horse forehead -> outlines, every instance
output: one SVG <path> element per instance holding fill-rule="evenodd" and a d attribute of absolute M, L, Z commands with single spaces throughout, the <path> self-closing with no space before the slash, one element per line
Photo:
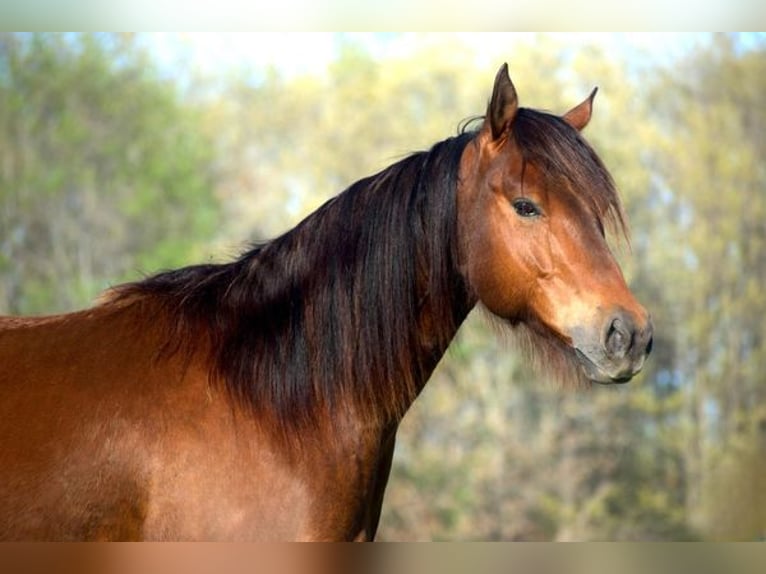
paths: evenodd
<path fill-rule="evenodd" d="M 551 206 L 558 212 L 578 213 L 585 217 L 589 211 L 585 197 L 588 191 L 577 189 L 575 174 L 566 174 L 547 165 L 547 158 L 529 157 L 512 138 L 495 147 L 482 147 L 478 141 L 475 146 L 467 146 L 461 159 L 460 180 L 463 187 L 479 189 L 486 184 L 491 188 L 505 193 L 532 197 Z"/>
<path fill-rule="evenodd" d="M 524 158 L 518 149 L 509 147 L 505 152 L 497 156 L 487 170 L 487 176 L 497 185 L 501 185 L 506 192 L 517 189 L 520 194 L 527 196 L 548 196 L 549 187 L 553 184 L 544 171 L 535 162 Z"/>
<path fill-rule="evenodd" d="M 500 145 L 488 144 L 482 145 L 481 138 L 477 138 L 472 145 L 466 146 L 461 158 L 460 173 L 460 180 L 463 185 L 477 186 L 486 181 L 496 185 L 512 182 L 520 182 L 525 168 L 523 157 L 515 143 L 511 141 L 505 141 Z"/>
<path fill-rule="evenodd" d="M 547 164 L 546 158 L 527 158 L 517 149 L 503 154 L 497 158 L 493 169 L 502 179 L 502 184 L 508 191 L 516 187 L 522 196 L 532 197 L 558 212 L 564 212 L 582 217 L 589 217 L 594 214 L 590 213 L 592 207 L 587 200 L 589 190 L 579 187 L 577 175 L 553 168 Z"/>

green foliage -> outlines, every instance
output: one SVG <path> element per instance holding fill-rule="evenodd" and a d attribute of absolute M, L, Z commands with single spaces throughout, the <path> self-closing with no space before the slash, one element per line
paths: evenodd
<path fill-rule="evenodd" d="M 216 205 L 211 193 L 212 144 L 201 134 L 199 112 L 182 105 L 173 84 L 162 80 L 132 37 L 123 35 L 4 35 L 0 37 L 0 201 L 3 207 L 0 213 L 0 310 L 16 313 L 52 312 L 83 305 L 108 284 L 141 271 L 180 264 L 188 255 L 193 241 L 206 241 L 214 229 Z"/>

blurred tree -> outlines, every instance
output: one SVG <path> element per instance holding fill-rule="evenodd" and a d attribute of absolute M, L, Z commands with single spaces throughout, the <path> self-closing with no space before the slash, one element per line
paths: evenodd
<path fill-rule="evenodd" d="M 208 240 L 215 222 L 216 204 L 212 199 L 209 168 L 213 150 L 198 128 L 198 112 L 182 105 L 172 84 L 162 80 L 131 35 L 91 35 L 3 34 L 0 38 L 0 292 L 0 310 L 9 313 L 31 313 L 70 309 L 83 304 L 110 283 L 144 270 L 181 263 L 195 240 Z"/>
<path fill-rule="evenodd" d="M 762 536 L 766 530 L 766 492 L 752 498 L 737 496 L 734 485 L 748 467 L 759 468 L 766 453 L 760 429 L 766 397 L 766 350 L 763 318 L 766 313 L 766 207 L 766 40 L 744 46 L 737 36 L 718 35 L 710 46 L 698 50 L 661 79 L 654 98 L 666 130 L 662 157 L 658 157 L 656 172 L 665 210 L 672 216 L 672 225 L 665 225 L 672 235 L 664 247 L 674 264 L 665 271 L 669 284 L 675 287 L 667 293 L 678 315 L 675 346 L 679 351 L 673 373 L 686 383 L 685 402 L 689 424 L 687 464 L 692 486 L 687 501 L 691 520 L 702 530 L 718 538 L 727 538 L 721 531 L 721 506 L 736 507 L 740 522 L 751 526 L 732 529 L 728 536 L 749 538 Z"/>

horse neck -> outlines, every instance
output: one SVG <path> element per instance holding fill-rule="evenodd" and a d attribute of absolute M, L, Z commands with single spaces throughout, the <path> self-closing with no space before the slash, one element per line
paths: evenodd
<path fill-rule="evenodd" d="M 261 331 L 234 340 L 252 342 L 262 357 L 251 380 L 267 381 L 255 391 L 258 396 L 265 388 L 271 396 L 256 399 L 263 405 L 268 398 L 286 420 L 296 404 L 335 407 L 343 405 L 372 423 L 386 425 L 399 420 L 418 396 L 472 305 L 454 256 L 454 224 L 428 214 L 427 198 L 408 196 L 415 193 L 406 163 L 401 170 L 359 182 L 318 210 L 289 233 L 247 256 L 239 287 L 257 296 L 252 320 L 238 323 Z M 218 365 L 231 365 L 232 356 L 223 348 Z M 243 348 L 240 358 L 252 351 Z"/>

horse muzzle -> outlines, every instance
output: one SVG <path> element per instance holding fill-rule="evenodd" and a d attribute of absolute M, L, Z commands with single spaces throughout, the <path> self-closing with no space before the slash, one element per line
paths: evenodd
<path fill-rule="evenodd" d="M 591 381 L 606 384 L 627 382 L 640 372 L 652 348 L 653 336 L 653 324 L 648 316 L 641 322 L 632 314 L 623 309 L 619 309 L 607 317 L 599 329 L 577 328 L 573 330 L 572 340 L 576 355 L 585 374 Z"/>

